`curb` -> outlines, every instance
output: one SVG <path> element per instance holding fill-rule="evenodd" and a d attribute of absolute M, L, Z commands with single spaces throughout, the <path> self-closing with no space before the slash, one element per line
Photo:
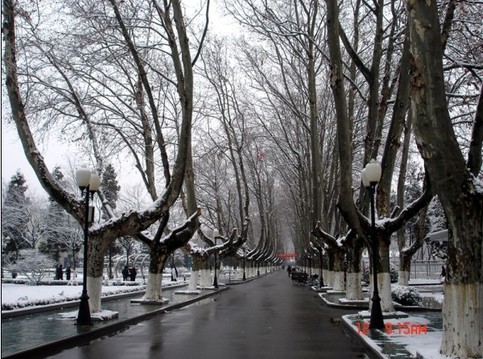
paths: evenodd
<path fill-rule="evenodd" d="M 9 310 L 5 310 L 1 312 L 1 319 L 7 319 L 33 314 L 74 307 L 79 306 L 80 300 L 74 300 L 68 301 L 39 306 L 34 306 L 25 308 Z M 145 292 L 145 289 L 135 291 L 109 295 L 101 297 L 101 302 L 119 299 L 139 295 Z M 186 283 L 180 283 L 180 284 L 164 286 L 163 285 L 162 290 L 169 290 L 189 285 Z"/>
<path fill-rule="evenodd" d="M 344 304 L 331 302 L 323 296 L 327 293 L 317 292 L 318 295 L 323 301 L 327 306 L 340 309 L 359 309 L 368 310 L 369 305 L 357 304 Z M 410 312 L 442 312 L 442 309 L 438 308 L 417 307 L 415 306 L 405 306 L 395 303 L 394 306 L 395 310 L 400 310 Z"/>
<path fill-rule="evenodd" d="M 88 344 L 92 341 L 118 332 L 126 330 L 131 326 L 167 312 L 185 307 L 202 300 L 217 295 L 230 288 L 226 287 L 209 293 L 201 295 L 183 302 L 165 306 L 159 309 L 143 314 L 139 316 L 119 321 L 113 324 L 90 330 L 88 332 L 71 336 L 43 344 L 35 347 L 10 354 L 2 357 L 4 359 L 41 358 L 56 354 L 64 350 L 79 346 Z"/>
<path fill-rule="evenodd" d="M 370 345 L 370 343 L 364 339 L 361 335 L 357 333 L 353 326 L 349 323 L 345 316 L 341 316 L 342 321 L 343 325 L 349 330 L 347 331 L 351 334 L 349 335 L 354 338 L 371 352 L 373 358 L 382 359 L 387 359 L 390 358 L 381 352 L 379 347 Z"/>

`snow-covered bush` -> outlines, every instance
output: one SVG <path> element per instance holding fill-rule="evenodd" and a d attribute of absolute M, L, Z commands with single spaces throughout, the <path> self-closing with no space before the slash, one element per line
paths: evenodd
<path fill-rule="evenodd" d="M 421 305 L 422 301 L 422 297 L 417 289 L 409 286 L 393 285 L 392 288 L 392 297 L 393 301 L 405 306 L 417 306 Z"/>
<path fill-rule="evenodd" d="M 5 311 L 53 304 L 78 301 L 81 295 L 82 286 L 73 286 L 67 285 L 60 287 L 61 282 L 57 280 L 58 284 L 40 290 L 33 288 L 22 286 L 11 286 L 4 288 L 2 295 L 2 303 L 1 310 Z M 102 297 L 131 293 L 142 293 L 147 286 L 138 284 L 137 286 L 102 287 Z"/>
<path fill-rule="evenodd" d="M 49 275 L 50 271 L 47 269 L 53 267 L 55 263 L 51 258 L 46 255 L 39 253 L 37 250 L 31 249 L 27 250 L 21 250 L 19 253 L 19 259 L 13 264 L 9 266 L 9 269 L 15 272 L 25 276 L 29 279 L 30 283 L 35 285 L 39 285 L 44 278 Z"/>
<path fill-rule="evenodd" d="M 391 283 L 395 283 L 398 282 L 398 270 L 391 262 L 390 267 L 390 275 Z M 370 276 L 369 278 L 370 272 L 370 268 L 368 267 L 366 268 L 365 268 L 362 274 L 362 281 L 368 283 L 370 282 Z"/>

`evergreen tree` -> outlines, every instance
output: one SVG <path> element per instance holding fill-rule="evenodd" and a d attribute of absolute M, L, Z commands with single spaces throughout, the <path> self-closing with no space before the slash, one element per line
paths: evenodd
<path fill-rule="evenodd" d="M 28 212 L 28 208 L 30 201 L 26 194 L 28 187 L 24 176 L 19 169 L 16 174 L 12 176 L 7 188 L 2 205 L 2 246 L 4 255 L 3 259 L 9 261 L 13 261 L 18 258 L 18 254 L 21 249 L 29 248 L 29 242 L 26 240 L 25 235 L 29 221 Z"/>
<path fill-rule="evenodd" d="M 429 229 L 428 233 L 438 232 L 444 230 L 448 228 L 447 220 L 442 206 L 440 201 L 438 197 L 435 197 L 430 204 L 428 214 Z M 429 236 L 425 239 L 430 249 L 432 256 L 439 259 L 447 260 L 448 256 L 448 241 L 440 241 L 430 240 Z"/>
<path fill-rule="evenodd" d="M 116 203 L 118 199 L 119 195 L 120 187 L 117 180 L 117 174 L 114 168 L 111 164 L 108 164 L 103 174 L 101 184 L 101 188 L 106 200 L 108 204 L 112 209 L 116 209 Z M 103 215 L 106 216 L 106 214 Z"/>
<path fill-rule="evenodd" d="M 77 222 L 73 220 L 59 204 L 51 198 L 49 198 L 49 206 L 47 214 L 47 228 L 43 245 L 39 248 L 41 252 L 48 254 L 57 262 L 59 259 L 62 252 L 72 253 L 72 259 L 75 263 L 75 257 L 81 246 L 82 238 L 80 228 Z M 52 173 L 55 180 L 64 187 L 66 186 L 65 179 L 60 167 L 55 167 Z"/>
<path fill-rule="evenodd" d="M 116 207 L 116 203 L 118 199 L 119 195 L 120 187 L 117 180 L 117 174 L 112 164 L 108 164 L 106 167 L 102 177 L 101 184 L 101 188 L 106 201 L 113 211 Z M 105 253 L 108 257 L 108 276 L 111 280 L 113 278 L 112 269 L 112 258 L 113 256 L 122 252 L 122 247 L 115 243 L 116 242 L 111 242 Z M 103 209 L 103 218 L 108 219 L 109 217 L 107 213 Z"/>

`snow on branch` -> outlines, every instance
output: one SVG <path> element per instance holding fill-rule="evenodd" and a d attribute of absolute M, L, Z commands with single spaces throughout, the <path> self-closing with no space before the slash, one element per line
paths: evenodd
<path fill-rule="evenodd" d="M 174 229 L 163 241 L 169 246 L 174 246 L 178 248 L 184 245 L 191 239 L 198 229 L 200 224 L 198 218 L 201 214 L 201 210 L 202 209 L 198 208 L 195 213 L 188 218 L 183 225 Z"/>
<path fill-rule="evenodd" d="M 312 231 L 311 232 L 318 240 L 324 242 L 330 247 L 341 247 L 342 245 L 335 237 L 326 232 L 322 230 L 321 225 L 319 220 L 316 225 Z"/>

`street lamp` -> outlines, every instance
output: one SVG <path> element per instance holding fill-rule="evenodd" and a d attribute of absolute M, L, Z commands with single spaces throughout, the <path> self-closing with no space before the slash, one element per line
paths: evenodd
<path fill-rule="evenodd" d="M 92 325 L 87 290 L 87 267 L 88 245 L 88 232 L 89 224 L 93 219 L 94 212 L 92 207 L 92 212 L 90 211 L 89 202 L 89 196 L 97 192 L 100 186 L 100 177 L 94 172 L 84 166 L 83 166 L 76 171 L 76 182 L 85 198 L 84 238 L 84 248 L 83 271 L 83 287 L 80 302 L 77 320 L 77 325 Z"/>
<path fill-rule="evenodd" d="M 213 285 L 215 289 L 218 289 L 217 269 L 217 252 L 215 249 L 214 256 L 214 278 Z M 217 244 L 217 239 L 216 239 L 219 235 L 219 233 L 217 229 L 214 229 L 213 231 L 213 235 L 215 247 Z"/>
<path fill-rule="evenodd" d="M 242 278 L 244 282 L 246 279 L 246 247 L 244 247 L 243 250 L 244 250 L 243 265 L 243 278 Z"/>
<path fill-rule="evenodd" d="M 319 286 L 320 290 L 323 286 L 324 288 L 323 271 L 323 249 L 322 245 L 317 245 L 315 247 L 319 253 L 319 260 L 320 268 L 319 272 L 320 276 Z"/>
<path fill-rule="evenodd" d="M 382 171 L 380 164 L 373 159 L 366 165 L 361 174 L 361 177 L 364 187 L 368 188 L 370 193 L 371 209 L 371 229 L 372 251 L 373 279 L 373 286 L 372 307 L 370 321 L 370 329 L 384 329 L 384 324 L 380 298 L 378 289 L 377 268 L 378 241 L 375 234 L 375 205 L 374 201 L 375 193 L 375 187 L 380 180 Z"/>

